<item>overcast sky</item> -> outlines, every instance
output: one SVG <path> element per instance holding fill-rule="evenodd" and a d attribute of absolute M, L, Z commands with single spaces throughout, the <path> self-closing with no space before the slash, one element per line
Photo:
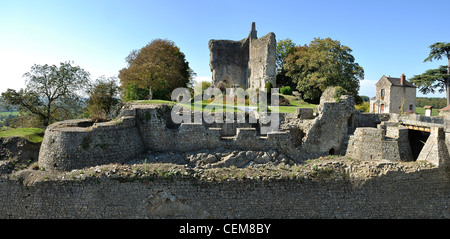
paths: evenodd
<path fill-rule="evenodd" d="M 381 1 L 320 0 L 308 1 L 242 1 L 225 0 L 189 1 L 176 1 L 164 0 L 160 1 L 110 0 L 64 0 L 50 1 L 0 0 L 0 92 L 4 92 L 7 88 L 18 89 L 25 87 L 22 75 L 29 71 L 33 64 L 53 64 L 57 65 L 61 62 L 70 61 L 90 72 L 93 79 L 102 75 L 109 76 L 117 76 L 120 69 L 126 66 L 125 57 L 134 49 L 140 49 L 154 39 L 159 38 L 172 40 L 183 52 L 199 79 L 210 79 L 208 40 L 213 39 L 240 40 L 248 36 L 252 22 L 256 22 L 258 38 L 270 32 L 275 32 L 277 40 L 289 38 L 299 45 L 309 44 L 314 38 L 332 38 L 351 48 L 355 59 L 365 70 L 365 78 L 361 83 L 360 95 L 375 96 L 375 84 L 384 74 L 398 77 L 403 73 L 408 77 L 422 73 L 429 69 L 448 64 L 446 60 L 428 63 L 422 62 L 429 54 L 429 45 L 439 41 L 450 42 L 450 31 L 448 30 L 450 1 L 446 0 L 438 1 Z M 426 97 L 446 97 L 443 93 Z"/>

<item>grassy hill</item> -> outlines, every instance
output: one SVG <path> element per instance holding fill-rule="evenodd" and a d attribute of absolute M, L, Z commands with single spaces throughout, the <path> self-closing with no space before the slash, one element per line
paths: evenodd
<path fill-rule="evenodd" d="M 31 142 L 35 143 L 39 143 L 43 141 L 44 130 L 39 128 L 17 128 L 8 130 L 2 131 L 0 131 L 0 138 L 3 137 L 22 137 L 27 139 Z"/>

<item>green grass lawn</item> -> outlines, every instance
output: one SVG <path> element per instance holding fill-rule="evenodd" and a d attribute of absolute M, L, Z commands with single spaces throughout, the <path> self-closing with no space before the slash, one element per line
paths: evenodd
<path fill-rule="evenodd" d="M 308 103 L 294 96 L 290 95 L 287 95 L 281 94 L 279 95 L 289 100 L 290 106 L 279 106 L 279 112 L 282 113 L 294 113 L 296 112 L 296 108 L 313 108 L 315 112 L 315 109 L 317 105 Z"/>
<path fill-rule="evenodd" d="M 283 113 L 294 113 L 296 112 L 296 108 L 311 108 L 315 109 L 317 105 L 304 102 L 304 101 L 297 98 L 295 96 L 287 95 L 279 94 L 284 97 L 290 101 L 291 106 L 279 106 L 278 111 L 278 112 Z M 159 104 L 167 104 L 172 105 L 176 104 L 176 102 L 164 100 L 142 100 L 138 101 L 133 101 L 137 103 Z M 205 110 L 206 105 L 213 106 L 219 106 L 221 105 L 206 102 L 204 99 L 201 103 L 202 110 Z M 234 112 L 241 112 L 241 110 L 236 108 L 232 108 Z M 190 104 L 191 110 L 195 109 L 194 108 L 194 104 Z M 226 109 L 226 105 L 224 105 L 223 112 L 227 112 Z M 184 106 L 189 107 L 189 103 Z M 243 105 L 237 104 L 239 105 L 237 106 L 245 106 Z M 211 110 L 214 111 L 214 109 Z"/>
<path fill-rule="evenodd" d="M 425 115 L 425 109 L 422 107 L 416 107 L 416 113 L 421 115 Z M 439 114 L 439 113 L 438 109 L 433 109 L 432 112 L 432 116 L 438 116 Z"/>
<path fill-rule="evenodd" d="M 44 133 L 44 130 L 39 128 L 15 128 L 17 129 L 12 129 L 4 131 L 0 131 L 0 138 L 3 137 L 23 137 L 27 139 L 31 142 L 36 143 L 42 142 Z"/>

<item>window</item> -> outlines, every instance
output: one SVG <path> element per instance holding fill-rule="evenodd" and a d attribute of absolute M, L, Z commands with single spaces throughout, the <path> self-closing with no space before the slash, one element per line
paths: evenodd
<path fill-rule="evenodd" d="M 409 110 L 413 111 L 413 105 L 411 103 L 409 106 Z"/>
<path fill-rule="evenodd" d="M 382 100 L 384 99 L 385 95 L 385 89 L 381 89 L 380 95 Z"/>

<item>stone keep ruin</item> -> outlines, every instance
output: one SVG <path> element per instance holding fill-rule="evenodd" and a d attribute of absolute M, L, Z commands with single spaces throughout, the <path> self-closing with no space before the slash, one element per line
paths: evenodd
<path fill-rule="evenodd" d="M 239 41 L 225 40 L 209 40 L 210 60 L 210 66 L 212 73 L 212 85 L 218 87 L 221 81 L 226 88 L 234 87 L 257 88 L 264 88 L 267 82 L 271 82 L 272 86 L 275 86 L 276 74 L 276 41 L 275 34 L 271 32 L 264 36 L 258 39 L 255 24 L 253 21 L 250 33 L 248 37 Z"/>
<path fill-rule="evenodd" d="M 224 123 L 188 123 L 174 124 L 171 119 L 171 107 L 167 105 L 133 104 L 124 107 L 117 118 L 111 122 L 95 123 L 88 120 L 72 120 L 55 123 L 47 128 L 39 155 L 39 165 L 47 169 L 69 170 L 111 163 L 125 163 L 135 159 L 144 153 L 153 154 L 167 152 L 178 154 L 182 159 L 176 163 L 189 163 L 188 159 L 183 160 L 187 152 L 244 152 L 248 151 L 271 152 L 277 155 L 282 155 L 293 163 L 301 163 L 309 159 L 316 159 L 322 156 L 335 155 L 344 155 L 355 159 L 400 161 L 425 160 L 441 167 L 449 163 L 448 150 L 450 129 L 442 118 L 415 116 L 401 117 L 395 114 L 377 114 L 355 111 L 353 97 L 343 95 L 337 102 L 333 97 L 335 88 L 329 88 L 324 93 L 314 114 L 313 109 L 299 108 L 296 113 L 279 113 L 279 131 L 260 134 L 261 123 Z M 266 163 L 277 158 L 272 156 L 264 159 L 256 157 L 239 160 L 235 157 L 245 158 L 246 153 L 233 157 L 240 162 L 237 167 L 245 167 L 252 163 Z M 207 160 L 211 168 L 230 165 L 230 157 L 217 157 Z"/>

